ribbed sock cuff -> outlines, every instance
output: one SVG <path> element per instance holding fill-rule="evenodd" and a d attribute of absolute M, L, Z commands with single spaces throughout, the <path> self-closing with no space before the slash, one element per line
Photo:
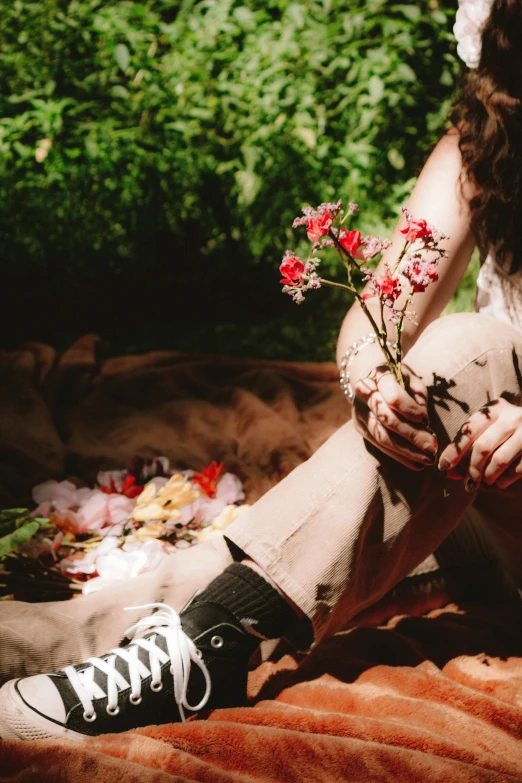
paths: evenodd
<path fill-rule="evenodd" d="M 296 615 L 284 598 L 260 575 L 252 569 L 240 563 L 232 563 L 197 596 L 197 602 L 208 601 L 217 603 L 229 609 L 243 626 L 252 633 L 268 639 L 279 639 L 296 621 Z"/>

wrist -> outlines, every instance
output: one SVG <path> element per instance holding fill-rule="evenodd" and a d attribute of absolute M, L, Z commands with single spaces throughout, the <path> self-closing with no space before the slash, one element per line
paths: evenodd
<path fill-rule="evenodd" d="M 364 351 L 359 352 L 355 357 L 351 365 L 351 382 L 353 386 L 360 380 L 366 377 L 372 369 L 387 362 L 380 346 L 377 343 L 370 346 Z"/>
<path fill-rule="evenodd" d="M 339 370 L 341 387 L 349 402 L 353 403 L 353 388 L 357 381 L 364 377 L 374 368 L 386 362 L 384 354 L 376 339 L 375 334 L 373 332 L 359 338 L 349 345 L 342 357 L 339 363 Z"/>

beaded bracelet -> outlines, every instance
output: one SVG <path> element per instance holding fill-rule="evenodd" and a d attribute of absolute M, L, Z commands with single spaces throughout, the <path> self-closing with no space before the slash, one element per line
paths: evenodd
<path fill-rule="evenodd" d="M 350 403 L 352 404 L 355 396 L 351 386 L 349 369 L 353 361 L 360 351 L 370 345 L 375 343 L 377 338 L 375 333 L 372 332 L 355 341 L 347 350 L 341 362 L 339 375 L 341 388 Z M 388 346 L 394 350 L 397 346 L 388 341 Z"/>

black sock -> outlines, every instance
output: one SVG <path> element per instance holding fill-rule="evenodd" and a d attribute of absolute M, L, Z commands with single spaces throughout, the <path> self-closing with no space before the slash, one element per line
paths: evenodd
<path fill-rule="evenodd" d="M 297 616 L 290 606 L 278 592 L 260 575 L 252 569 L 240 563 L 232 563 L 196 597 L 196 602 L 208 601 L 217 603 L 227 608 L 248 632 L 261 639 L 278 639 L 296 622 Z"/>

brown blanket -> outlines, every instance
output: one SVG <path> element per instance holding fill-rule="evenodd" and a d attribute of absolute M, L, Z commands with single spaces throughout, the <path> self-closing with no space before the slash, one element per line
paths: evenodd
<path fill-rule="evenodd" d="M 51 347 L 31 342 L 12 353 L 0 352 L 0 506 L 26 501 L 35 482 L 67 473 L 91 482 L 100 468 L 125 467 L 132 456 L 168 456 L 175 467 L 199 469 L 212 460 L 224 461 L 227 470 L 237 473 L 245 481 L 248 503 L 256 499 L 314 451 L 348 417 L 347 405 L 338 385 L 336 366 L 329 364 L 301 364 L 159 352 L 100 361 L 97 355 L 98 339 L 87 335 L 60 356 Z"/>
<path fill-rule="evenodd" d="M 208 718 L 76 743 L 62 741 L 0 742 L 0 783 L 10 781 L 130 783 L 134 781 L 269 782 L 292 781 L 471 782 L 522 781 L 522 619 L 516 607 L 473 604 L 433 611 L 424 617 L 399 616 L 380 627 L 360 627 L 320 643 L 308 656 L 285 655 L 280 661 L 263 663 L 249 678 L 253 707 L 215 711 Z M 60 358 L 49 347 L 33 344 L 14 354 L 1 356 L 0 489 L 3 503 L 23 501 L 35 481 L 69 472 L 90 481 L 98 468 L 124 466 L 131 456 L 165 454 L 179 467 L 198 467 L 216 458 L 244 478 L 251 502 L 306 457 L 347 417 L 334 366 L 288 364 L 160 353 L 100 362 L 96 356 L 96 338 L 84 338 Z"/>

